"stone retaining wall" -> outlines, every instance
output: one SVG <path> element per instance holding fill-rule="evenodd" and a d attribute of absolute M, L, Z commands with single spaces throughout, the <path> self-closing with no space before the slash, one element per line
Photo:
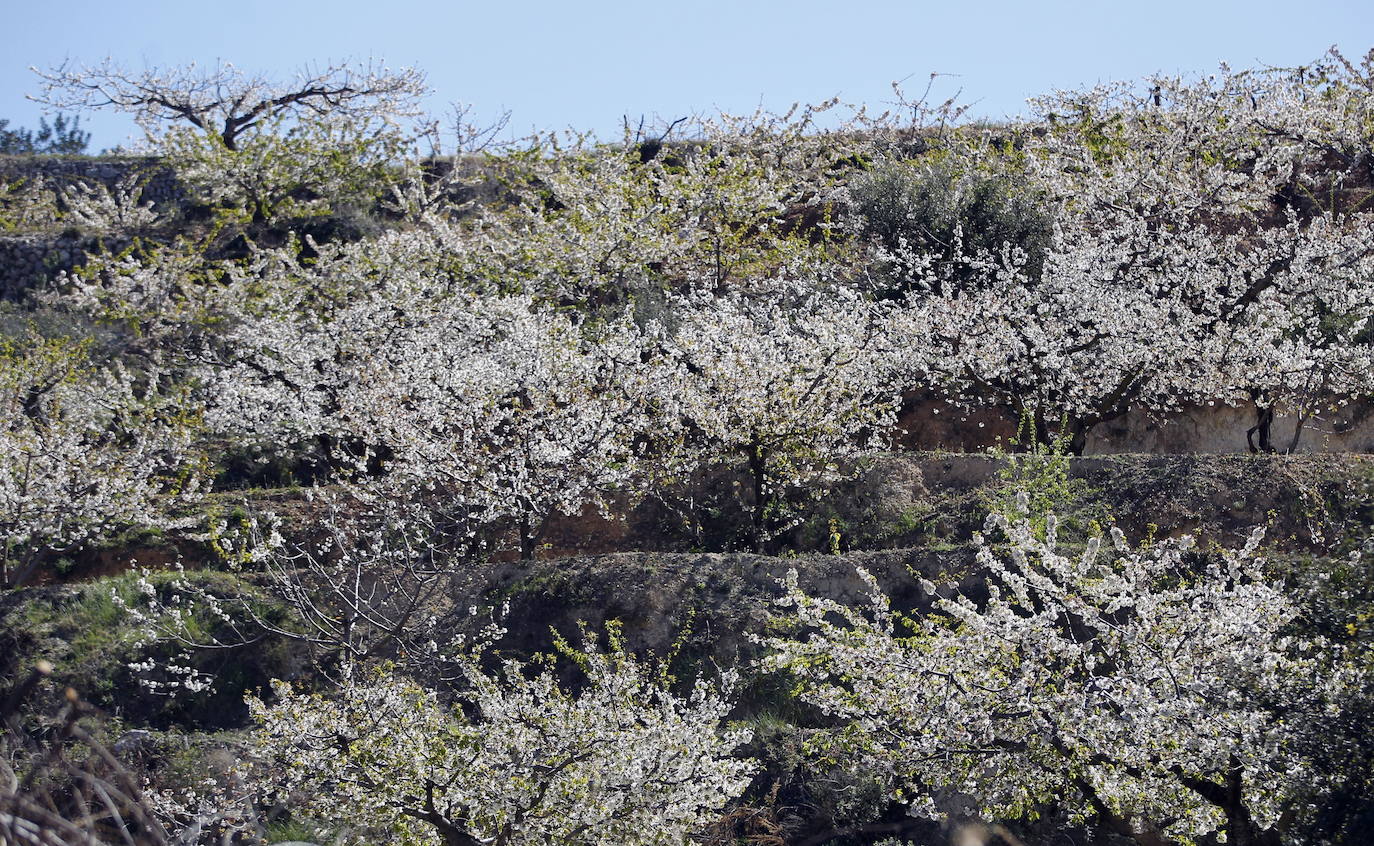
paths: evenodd
<path fill-rule="evenodd" d="M 143 181 L 142 201 L 160 206 L 175 205 L 184 202 L 185 194 L 174 172 L 155 157 L 108 157 L 0 156 L 0 184 L 27 183 L 40 179 L 49 190 L 57 191 L 79 183 L 102 184 L 111 189 L 129 173 L 137 174 Z M 45 231 L 0 236 L 0 300 L 15 301 L 22 299 L 26 292 L 85 263 L 88 253 L 98 252 L 102 247 L 117 251 L 131 243 L 127 235 L 94 234 L 75 228 L 63 228 L 60 222 Z"/>
<path fill-rule="evenodd" d="M 84 264 L 89 254 L 98 252 L 102 245 L 116 253 L 130 244 L 128 237 L 94 236 L 73 229 L 56 234 L 36 234 L 6 237 L 0 237 L 0 301 L 21 301 L 28 292 L 42 286 L 47 281 Z"/>
<path fill-rule="evenodd" d="M 51 187 L 60 188 L 80 182 L 101 183 L 112 189 L 121 177 L 133 172 L 144 178 L 142 200 L 157 204 L 182 202 L 185 195 L 174 172 L 157 157 L 147 156 L 127 156 L 94 158 L 43 156 L 0 156 L 0 183 L 41 178 Z"/>

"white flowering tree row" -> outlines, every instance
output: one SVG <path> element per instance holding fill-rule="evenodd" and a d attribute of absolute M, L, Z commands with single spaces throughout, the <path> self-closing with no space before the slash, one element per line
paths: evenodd
<path fill-rule="evenodd" d="M 826 744 L 860 770 L 875 775 L 920 817 L 975 813 L 989 820 L 1021 818 L 1053 804 L 1077 821 L 1146 843 L 1183 842 L 1224 832 L 1228 844 L 1275 843 L 1335 774 L 1315 770 L 1299 745 L 1336 713 L 1327 707 L 1369 684 L 1368 669 L 1339 660 L 1338 651 L 1321 638 L 1299 636 L 1294 628 L 1301 612 L 1284 585 L 1271 581 L 1256 553 L 1258 531 L 1243 549 L 1214 554 L 1203 561 L 1192 552 L 1192 538 L 1133 551 L 1115 529 L 1110 554 L 1094 538 L 1083 552 L 1059 551 L 1051 515 L 1046 538 L 1037 537 L 1030 521 L 991 520 L 988 528 L 1006 537 L 1004 545 L 976 538 L 987 596 L 965 595 L 922 580 L 933 611 L 918 618 L 895 612 L 870 575 L 868 607 L 855 608 L 802 592 L 793 571 L 782 603 L 798 627 L 796 635 L 768 637 L 766 666 L 788 670 L 800 680 L 803 698 L 838 721 Z"/>
<path fill-rule="evenodd" d="M 1036 198 L 1052 227 L 1042 254 L 1032 256 L 1015 243 L 973 249 L 956 242 L 939 261 L 902 243 L 879 250 L 911 289 L 906 316 L 914 343 L 912 377 L 924 375 L 966 402 L 991 402 L 1031 410 L 1043 427 L 1067 415 L 1077 449 L 1092 426 L 1138 407 L 1167 412 L 1189 402 L 1216 401 L 1286 406 L 1300 414 L 1323 401 L 1369 395 L 1370 349 L 1365 332 L 1374 301 L 1374 228 L 1360 165 L 1371 149 L 1371 65 L 1351 65 L 1335 54 L 1306 71 L 1228 71 L 1195 81 L 1169 77 L 1035 98 L 1030 122 L 1005 128 L 999 139 L 978 138 L 955 155 L 959 168 L 992 173 Z"/>
<path fill-rule="evenodd" d="M 1081 430 L 1138 404 L 1163 411 L 1202 396 L 1232 402 L 1248 396 L 1300 406 L 1308 395 L 1359 390 L 1359 310 L 1367 305 L 1368 247 L 1359 169 L 1368 148 L 1369 68 L 1333 54 L 1299 71 L 1227 71 L 1202 79 L 1160 78 L 1038 97 L 1029 120 L 988 132 L 933 132 L 859 115 L 836 130 L 821 131 L 816 111 L 700 120 L 679 144 L 601 145 L 576 139 L 559 147 L 553 137 L 494 164 L 508 195 L 457 229 L 441 205 L 414 212 L 413 249 L 430 251 L 461 282 L 574 302 L 647 294 L 667 284 L 749 287 L 773 278 L 835 274 L 862 289 L 864 268 L 875 260 L 904 267 L 914 298 L 911 331 L 924 341 L 908 378 L 937 381 L 957 398 L 1042 408 L 1047 419 L 1067 413 Z M 273 116 L 390 120 L 410 115 L 424 80 L 415 72 L 331 66 L 293 86 L 273 84 L 229 66 L 167 74 L 138 74 L 109 66 L 45 72 L 47 101 L 112 106 L 213 134 L 242 123 L 243 137 L 269 144 Z M 937 265 L 918 252 L 868 255 L 845 211 L 845 186 L 860 170 L 892 164 L 924 168 L 929 147 L 949 173 L 988 172 L 1038 203 L 1054 231 L 1046 254 L 1030 262 L 1011 245 L 969 251 L 947 244 Z M 198 180 L 221 191 L 253 178 L 253 166 L 210 162 L 225 173 Z M 324 138 L 316 147 L 347 147 L 344 140 Z M 948 114 L 936 108 L 921 118 L 932 123 Z M 150 138 L 175 138 L 154 125 Z"/>
<path fill-rule="evenodd" d="M 1311 756 L 1314 741 L 1339 720 L 1341 704 L 1370 684 L 1368 663 L 1338 642 L 1300 631 L 1302 609 L 1256 554 L 1259 531 L 1239 550 L 1196 551 L 1190 538 L 1134 549 L 1114 530 L 1107 551 L 1098 537 L 1073 553 L 1058 547 L 1054 516 L 1023 515 L 1024 520 L 990 519 L 993 540 L 978 536 L 979 589 L 966 593 L 922 580 L 933 609 L 920 616 L 897 612 L 869 575 L 869 601 L 856 607 L 803 592 L 794 571 L 784 584 L 782 633 L 759 639 L 769 652 L 755 671 L 789 671 L 803 699 L 830 718 L 832 728 L 814 732 L 807 747 L 878 781 L 916 815 L 938 819 L 974 815 L 992 821 L 1031 818 L 1053 807 L 1077 823 L 1149 844 L 1218 837 L 1240 844 L 1277 843 L 1339 784 L 1340 774 L 1322 769 Z M 623 654 L 613 633 L 611 650 L 573 650 L 588 678 L 579 695 L 566 693 L 549 669 L 506 662 L 496 673 L 483 668 L 484 645 L 447 656 L 460 671 L 458 702 L 449 704 L 401 679 L 362 674 L 346 679 L 335 693 L 308 695 L 280 685 L 275 705 L 255 701 L 257 755 L 271 789 L 296 797 L 300 809 L 364 838 L 384 830 L 413 842 L 554 842 L 679 843 L 740 792 L 753 765 L 734 754 L 744 735 L 720 730 L 730 706 L 723 693 L 700 683 L 686 699 L 668 693 L 658 672 Z"/>
<path fill-rule="evenodd" d="M 452 275 L 468 248 L 446 240 L 394 236 L 360 246 L 326 249 L 307 265 L 283 250 L 262 252 L 253 263 L 204 263 L 171 249 L 145 258 L 118 257 L 72 281 L 52 302 L 126 333 L 128 354 L 152 357 L 171 349 L 204 406 L 205 425 L 218 441 L 267 448 L 284 443 L 326 443 L 339 481 L 366 485 L 395 498 L 441 500 L 454 522 L 473 532 L 503 520 L 518 525 L 523 555 L 530 556 L 549 515 L 605 506 L 611 492 L 636 490 L 704 464 L 731 462 L 748 473 L 756 545 L 775 529 L 765 517 L 788 488 L 831 477 L 844 457 L 888 442 L 896 405 L 890 349 L 890 309 L 840 288 L 818 288 L 812 281 L 776 280 L 764 291 L 714 295 L 704 291 L 665 295 L 662 320 L 633 316 L 628 307 L 609 307 L 594 313 L 554 306 L 529 294 L 469 289 Z"/>
<path fill-rule="evenodd" d="M 657 671 L 614 647 L 606 652 L 594 646 L 577 654 L 586 671 L 586 684 L 576 696 L 563 689 L 551 667 L 532 667 L 508 660 L 494 670 L 482 669 L 475 654 L 463 661 L 466 688 L 452 703 L 394 677 L 379 676 L 346 681 L 335 695 L 307 695 L 279 683 L 273 704 L 250 701 L 259 726 L 255 736 L 256 753 L 268 763 L 269 785 L 303 814 L 316 813 L 331 826 L 347 825 L 360 843 L 377 836 L 405 844 L 517 846 L 548 843 L 676 846 L 706 827 L 716 813 L 747 786 L 754 764 L 731 753 L 748 740 L 748 732 L 721 728 L 730 700 L 718 689 L 701 681 L 683 697 L 669 693 Z"/>
<path fill-rule="evenodd" d="M 725 118 L 699 126 L 695 140 L 657 148 L 546 145 L 502 161 L 506 198 L 464 216 L 418 211 L 407 226 L 355 245 L 290 244 L 239 260 L 208 261 L 189 243 L 107 257 L 68 278 L 47 303 L 121 329 L 129 358 L 163 362 L 192 391 L 216 442 L 241 445 L 315 444 L 337 475 L 452 496 L 453 513 L 473 529 L 505 519 L 518 525 L 523 555 L 531 555 L 548 516 L 604 505 L 609 491 L 634 489 L 705 464 L 734 460 L 748 475 L 754 543 L 762 544 L 785 488 L 823 477 L 846 453 L 886 443 L 898 394 L 931 387 L 957 402 L 1007 405 L 1036 419 L 1041 435 L 1065 419 L 1076 450 L 1096 424 L 1137 408 L 1168 412 L 1192 401 L 1257 402 L 1262 423 L 1277 404 L 1307 415 L 1322 404 L 1368 395 L 1371 358 L 1366 325 L 1374 300 L 1374 227 L 1355 184 L 1368 139 L 1368 70 L 1329 59 L 1315 72 L 1229 72 L 1201 80 L 1163 79 L 1053 95 L 1036 101 L 1037 119 L 990 133 L 903 134 L 874 121 L 822 133 L 809 112 L 784 120 Z M 845 187 L 863 167 L 931 174 L 928 147 L 938 149 L 939 173 L 982 174 L 1034 199 L 1050 232 L 1035 247 L 962 238 L 958 224 L 940 251 L 916 240 L 872 240 Z M 874 300 L 896 277 L 904 295 Z"/>

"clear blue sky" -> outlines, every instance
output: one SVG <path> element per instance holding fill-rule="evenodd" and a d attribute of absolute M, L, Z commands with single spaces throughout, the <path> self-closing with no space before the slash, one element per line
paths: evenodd
<path fill-rule="evenodd" d="M 38 89 L 29 65 L 52 66 L 65 58 L 92 63 L 108 55 L 132 67 L 228 60 L 241 67 L 288 76 L 306 61 L 375 57 L 394 67 L 411 64 L 424 68 L 435 91 L 429 106 L 440 114 L 452 100 L 471 103 L 478 119 L 511 110 L 513 130 L 579 128 L 614 137 L 624 115 L 672 118 L 705 110 L 747 111 L 759 104 L 775 109 L 836 96 L 877 106 L 891 99 L 890 82 L 910 76 L 909 88 L 920 89 L 931 72 L 949 74 L 940 93 L 961 89 L 974 114 L 992 119 L 1016 115 L 1033 94 L 1150 74 L 1208 72 L 1224 60 L 1238 67 L 1303 64 L 1335 44 L 1354 57 L 1374 48 L 1374 0 L 1083 2 L 1061 0 L 904 2 L 869 0 L 567 2 L 336 0 L 331 2 L 164 0 L 0 0 L 6 42 L 0 56 L 0 119 L 36 128 L 41 109 L 23 98 Z M 96 149 L 124 142 L 137 132 L 125 117 L 106 114 L 85 116 Z"/>

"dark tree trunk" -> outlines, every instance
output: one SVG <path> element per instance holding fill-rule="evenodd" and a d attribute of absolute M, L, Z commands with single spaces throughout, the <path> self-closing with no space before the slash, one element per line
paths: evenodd
<path fill-rule="evenodd" d="M 464 831 L 456 828 L 445 828 L 442 833 L 445 846 L 484 846 L 484 844 Z"/>
<path fill-rule="evenodd" d="M 1247 430 L 1246 434 L 1249 451 L 1253 454 L 1274 452 L 1271 433 L 1274 416 L 1273 408 L 1269 406 L 1261 406 L 1256 399 L 1256 425 Z"/>
<path fill-rule="evenodd" d="M 752 548 L 755 553 L 764 553 L 766 543 L 766 513 L 771 495 L 767 482 L 766 450 L 756 435 L 750 442 L 748 454 L 749 467 L 753 486 L 753 510 L 751 516 L 751 538 Z"/>
<path fill-rule="evenodd" d="M 530 561 L 534 560 L 537 540 L 530 516 L 528 512 L 523 512 L 520 518 L 519 525 L 520 553 L 522 561 Z"/>
<path fill-rule="evenodd" d="M 1066 443 L 1067 453 L 1078 458 L 1083 455 L 1086 449 L 1086 440 L 1094 424 L 1084 420 L 1074 420 L 1070 425 L 1070 436 Z"/>

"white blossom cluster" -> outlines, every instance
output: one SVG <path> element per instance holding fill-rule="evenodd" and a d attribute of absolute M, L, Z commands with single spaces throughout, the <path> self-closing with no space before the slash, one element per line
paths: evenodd
<path fill-rule="evenodd" d="M 677 364 L 662 400 L 686 428 L 684 439 L 692 448 L 687 463 L 742 460 L 752 477 L 752 515 L 757 547 L 771 530 L 766 524 L 767 509 L 789 485 L 819 487 L 839 477 L 841 463 L 862 451 L 888 447 L 898 402 L 893 386 L 886 309 L 843 290 L 832 293 L 785 289 L 771 297 L 716 297 L 705 295 L 676 303 L 681 323 L 669 340 L 669 359 Z"/>
<path fill-rule="evenodd" d="M 195 418 L 179 396 L 162 394 L 114 363 L 102 367 L 92 360 L 89 344 L 64 338 L 31 337 L 0 343 L 0 468 L 0 532 L 4 546 L 6 584 L 21 582 L 43 551 L 64 549 L 116 528 L 161 524 L 167 500 L 194 493 L 200 475 L 193 442 Z"/>
<path fill-rule="evenodd" d="M 332 695 L 304 695 L 279 682 L 273 706 L 252 699 L 257 753 L 276 770 L 275 790 L 330 819 L 348 823 L 361 843 L 384 832 L 390 842 L 410 844 L 604 844 L 678 846 L 747 785 L 753 765 L 730 754 L 749 738 L 746 732 L 720 730 L 729 703 L 711 686 L 699 682 L 685 698 L 668 692 L 654 671 L 622 653 L 592 650 L 582 654 L 588 683 L 577 695 L 563 690 L 550 667 L 537 670 L 509 661 L 493 672 L 483 670 L 475 654 L 466 663 L 467 690 L 452 705 L 395 677 L 357 678 Z"/>
<path fill-rule="evenodd" d="M 61 196 L 65 211 L 63 217 L 64 221 L 102 233 L 119 233 L 138 232 L 157 226 L 166 219 L 155 209 L 153 204 L 142 202 L 143 186 L 139 174 L 131 173 L 120 178 L 112 188 L 101 182 L 93 184 L 79 182 L 63 190 Z"/>
<path fill-rule="evenodd" d="M 805 699 L 842 722 L 836 741 L 860 766 L 882 775 L 917 815 L 975 812 L 993 819 L 1016 817 L 1051 802 L 1119 834 L 1155 833 L 1184 840 L 1224 830 L 1240 842 L 1277 824 L 1285 802 L 1322 779 L 1294 752 L 1293 741 L 1315 715 L 1303 712 L 1301 690 L 1351 683 L 1349 676 L 1327 676 L 1321 641 L 1292 635 L 1298 610 L 1281 585 L 1267 581 L 1255 549 L 1261 537 L 1257 531 L 1243 549 L 1196 560 L 1190 538 L 1132 551 L 1114 529 L 1115 552 L 1105 556 L 1094 539 L 1080 556 L 1058 552 L 1053 517 L 1042 541 L 1027 522 L 989 521 L 1006 539 L 1005 547 L 977 538 L 987 596 L 964 595 L 921 582 L 935 607 L 919 619 L 895 612 L 871 576 L 860 571 L 870 588 L 869 605 L 858 609 L 803 593 L 792 571 L 782 601 L 801 628 L 799 637 L 768 637 L 770 668 L 791 670 L 801 681 Z"/>
<path fill-rule="evenodd" d="M 905 321 L 914 344 L 911 374 L 930 378 L 963 400 L 1020 406 L 1053 421 L 1066 414 L 1080 439 L 1092 426 L 1135 407 L 1169 411 L 1186 402 L 1259 400 L 1300 410 L 1327 398 L 1368 394 L 1371 349 L 1364 336 L 1374 299 L 1374 218 L 1358 192 L 1345 191 L 1370 148 L 1368 70 L 1331 60 L 1306 78 L 1296 71 L 1229 72 L 1195 81 L 1166 77 L 1036 98 L 1032 122 L 1003 130 L 1018 146 L 1010 153 L 992 137 L 969 138 L 955 158 L 961 167 L 991 172 L 1041 198 L 1054 224 L 1047 255 L 1033 267 L 1015 243 L 998 250 L 968 250 L 955 243 L 951 258 L 938 264 L 902 248 L 881 250 L 888 265 L 904 268 L 911 292 Z"/>

